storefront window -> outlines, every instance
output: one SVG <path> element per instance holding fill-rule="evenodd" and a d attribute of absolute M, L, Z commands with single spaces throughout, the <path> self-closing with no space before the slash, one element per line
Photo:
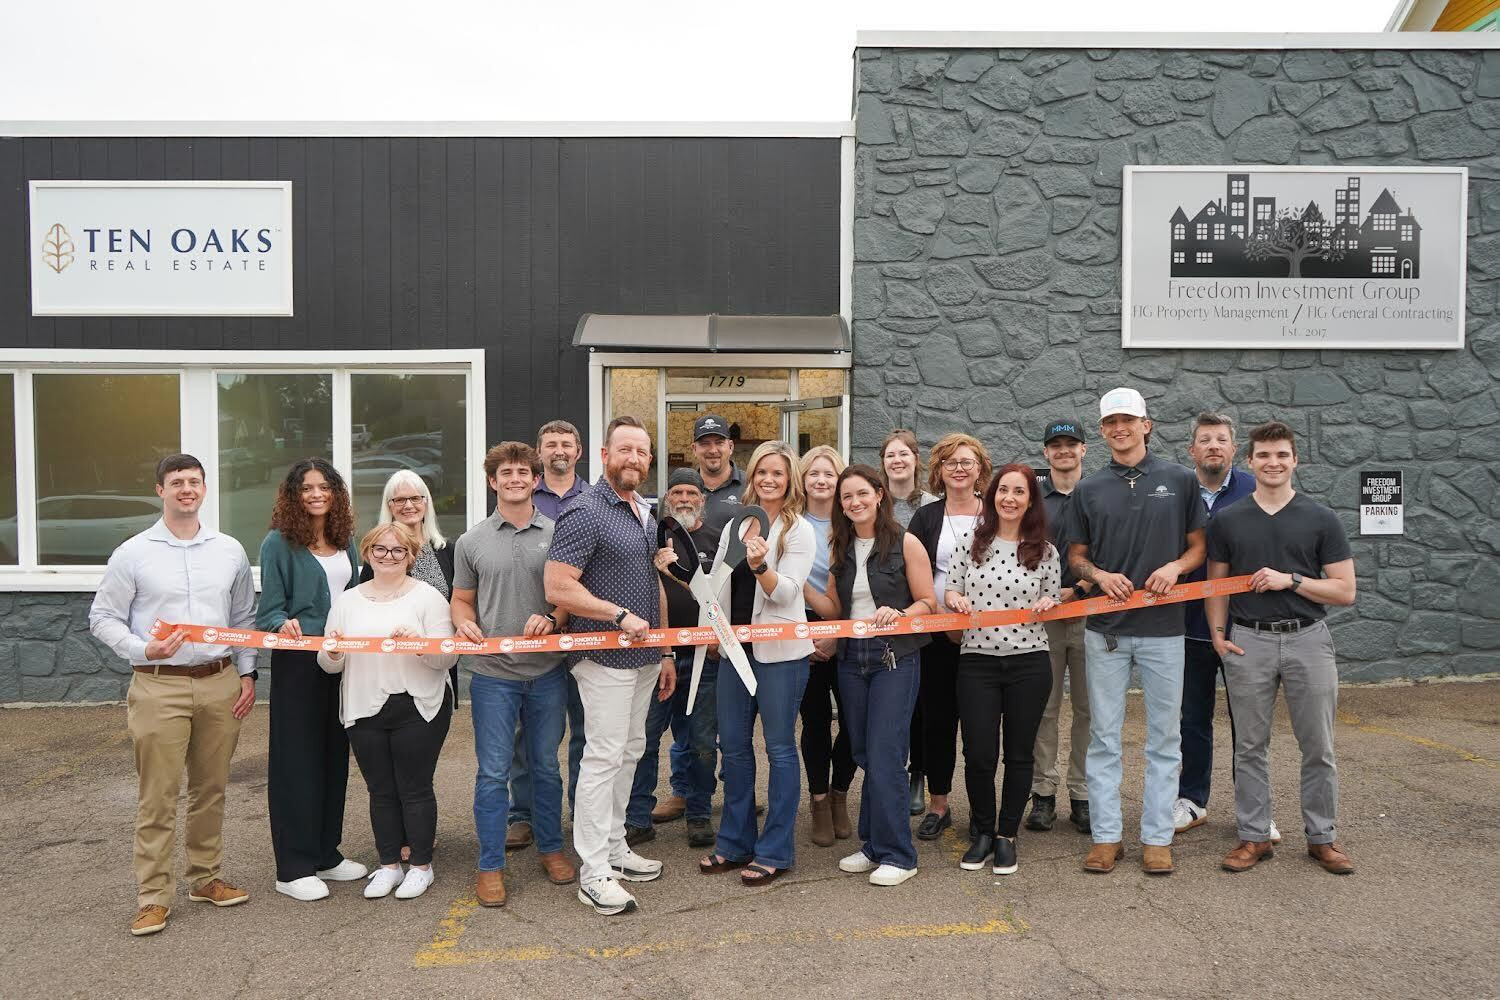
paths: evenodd
<path fill-rule="evenodd" d="M 800 454 L 815 446 L 826 445 L 840 450 L 843 402 L 837 405 L 801 411 L 797 417 L 797 448 Z M 842 369 L 801 369 L 798 374 L 798 398 L 805 399 L 817 397 L 844 399 L 847 393 L 847 372 Z"/>
<path fill-rule="evenodd" d="M 15 442 L 14 375 L 0 375 L 0 564 L 15 565 L 18 561 L 17 487 Z"/>
<path fill-rule="evenodd" d="M 148 527 L 160 517 L 160 502 L 155 493 L 155 466 L 162 457 L 180 451 L 180 410 L 179 377 L 175 374 L 38 374 L 34 376 L 36 510 L 39 562 L 44 565 L 104 565 L 115 546 Z"/>
<path fill-rule="evenodd" d="M 610 371 L 606 422 L 622 415 L 629 415 L 638 418 L 646 428 L 652 444 L 652 465 L 642 484 L 642 493 L 655 496 L 659 489 L 657 474 L 661 457 L 657 453 L 659 369 L 633 369 L 617 368 Z"/>
<path fill-rule="evenodd" d="M 350 376 L 352 479 L 357 529 L 362 531 L 376 523 L 384 487 L 390 476 L 398 470 L 410 470 L 424 480 L 432 494 L 440 532 L 454 540 L 467 528 L 468 459 L 467 452 L 466 377 L 461 374 L 411 374 L 355 373 Z"/>
<path fill-rule="evenodd" d="M 221 529 L 241 542 L 254 565 L 258 563 L 260 545 L 268 527 L 277 490 L 290 464 L 309 455 L 332 459 L 332 379 L 329 373 L 264 374 L 220 373 L 217 379 L 218 421 L 218 476 L 219 518 Z"/>

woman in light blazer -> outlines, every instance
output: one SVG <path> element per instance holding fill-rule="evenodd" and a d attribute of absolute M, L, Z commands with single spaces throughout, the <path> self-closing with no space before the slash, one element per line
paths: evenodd
<path fill-rule="evenodd" d="M 752 697 L 735 669 L 722 667 L 716 695 L 725 802 L 714 853 L 700 861 L 700 871 L 707 875 L 740 868 L 744 885 L 768 885 L 795 864 L 793 833 L 801 792 L 801 770 L 795 733 L 799 708 L 808 679 L 812 642 L 805 637 L 748 644 L 744 648 L 758 688 Z M 796 453 L 782 441 L 769 441 L 755 448 L 746 469 L 747 487 L 741 503 L 763 507 L 771 523 L 767 537 L 754 536 L 745 540 L 746 559 L 733 570 L 719 598 L 733 625 L 806 623 L 803 587 L 812 567 L 816 541 L 801 515 L 804 503 Z M 753 733 L 756 713 L 761 719 L 769 768 L 769 797 L 764 826 L 757 830 Z M 713 568 L 723 564 L 734 522 L 725 527 Z"/>

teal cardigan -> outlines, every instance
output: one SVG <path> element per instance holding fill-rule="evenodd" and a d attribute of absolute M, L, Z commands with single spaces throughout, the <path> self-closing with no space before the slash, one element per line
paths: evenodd
<path fill-rule="evenodd" d="M 256 629 L 275 633 L 290 618 L 296 618 L 305 635 L 323 635 L 332 601 L 326 573 L 308 548 L 289 542 L 280 531 L 272 529 L 267 535 L 260 548 L 261 590 L 256 619 Z M 347 588 L 358 585 L 359 569 L 358 555 L 352 538 L 346 551 L 352 568 Z"/>

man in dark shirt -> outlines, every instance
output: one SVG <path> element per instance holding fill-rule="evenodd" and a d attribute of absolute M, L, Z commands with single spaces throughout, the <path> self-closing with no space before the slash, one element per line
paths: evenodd
<path fill-rule="evenodd" d="M 1036 763 L 1032 789 L 1032 807 L 1026 822 L 1027 830 L 1047 831 L 1054 827 L 1058 781 L 1058 739 L 1059 719 L 1065 676 L 1071 693 L 1072 713 L 1067 779 L 1071 821 L 1079 832 L 1087 835 L 1091 830 L 1085 760 L 1088 747 L 1090 718 L 1085 667 L 1084 618 L 1070 618 L 1045 622 L 1054 683 L 1035 740 L 1034 757 Z M 1063 562 L 1061 599 L 1068 600 L 1086 596 L 1092 584 L 1078 579 L 1066 562 L 1066 520 L 1074 489 L 1080 480 L 1086 447 L 1082 422 L 1075 420 L 1057 420 L 1045 425 L 1042 450 L 1050 472 L 1038 483 L 1056 548 Z"/>
<path fill-rule="evenodd" d="M 1273 421 L 1251 430 L 1249 465 L 1257 483 L 1253 494 L 1216 517 L 1208 530 L 1208 579 L 1251 574 L 1253 592 L 1207 599 L 1206 611 L 1215 650 L 1224 661 L 1227 687 L 1236 712 L 1235 795 L 1238 845 L 1222 862 L 1226 871 L 1245 871 L 1272 853 L 1268 751 L 1277 687 L 1283 687 L 1292 727 L 1302 753 L 1301 803 L 1308 854 L 1330 873 L 1349 874 L 1354 864 L 1336 841 L 1337 775 L 1333 744 L 1338 675 L 1332 639 L 1323 620 L 1327 605 L 1353 605 L 1356 589 L 1354 562 L 1340 522 L 1331 510 L 1294 491 L 1291 478 L 1297 464 L 1294 434 L 1286 424 Z"/>
<path fill-rule="evenodd" d="M 706 414 L 696 420 L 693 429 L 693 448 L 699 472 L 704 485 L 705 507 L 703 518 L 706 532 L 714 538 L 714 552 L 723 528 L 737 514 L 746 485 L 743 472 L 736 467 L 732 460 L 735 443 L 730 435 L 732 426 L 717 415 Z M 715 553 L 710 551 L 710 562 Z"/>
<path fill-rule="evenodd" d="M 1149 874 L 1171 873 L 1172 811 L 1181 759 L 1180 726 L 1184 649 L 1184 615 L 1180 603 L 1090 615 L 1085 640 L 1091 724 L 1090 744 L 1086 762 L 1094 846 L 1084 863 L 1085 871 L 1111 872 L 1123 854 L 1119 788 L 1122 775 L 1121 733 L 1132 665 L 1140 669 L 1147 718 L 1146 765 L 1141 821 L 1142 867 Z M 1146 444 L 1152 427 L 1140 392 L 1123 386 L 1107 392 L 1100 400 L 1101 430 L 1112 456 L 1107 466 L 1083 479 L 1075 490 L 1068 517 L 1069 564 L 1078 577 L 1094 584 L 1103 594 L 1124 601 L 1139 587 L 1157 595 L 1166 593 L 1203 561 L 1205 512 L 1192 471 L 1150 454 Z"/>

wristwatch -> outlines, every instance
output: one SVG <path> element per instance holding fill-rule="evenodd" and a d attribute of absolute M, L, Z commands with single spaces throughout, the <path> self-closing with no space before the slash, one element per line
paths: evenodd
<path fill-rule="evenodd" d="M 1303 577 L 1298 573 L 1291 573 L 1291 581 L 1290 590 L 1295 591 L 1300 587 L 1303 582 Z"/>
<path fill-rule="evenodd" d="M 613 624 L 617 627 L 622 626 L 624 619 L 631 613 L 628 608 L 621 607 L 613 620 Z"/>
<path fill-rule="evenodd" d="M 760 567 L 750 567 L 750 569 L 753 574 L 758 576 L 764 574 L 769 568 L 768 562 L 763 562 Z"/>
<path fill-rule="evenodd" d="M 554 614 L 550 612 L 545 612 L 541 615 L 550 622 L 553 627 L 556 627 L 558 623 Z"/>

